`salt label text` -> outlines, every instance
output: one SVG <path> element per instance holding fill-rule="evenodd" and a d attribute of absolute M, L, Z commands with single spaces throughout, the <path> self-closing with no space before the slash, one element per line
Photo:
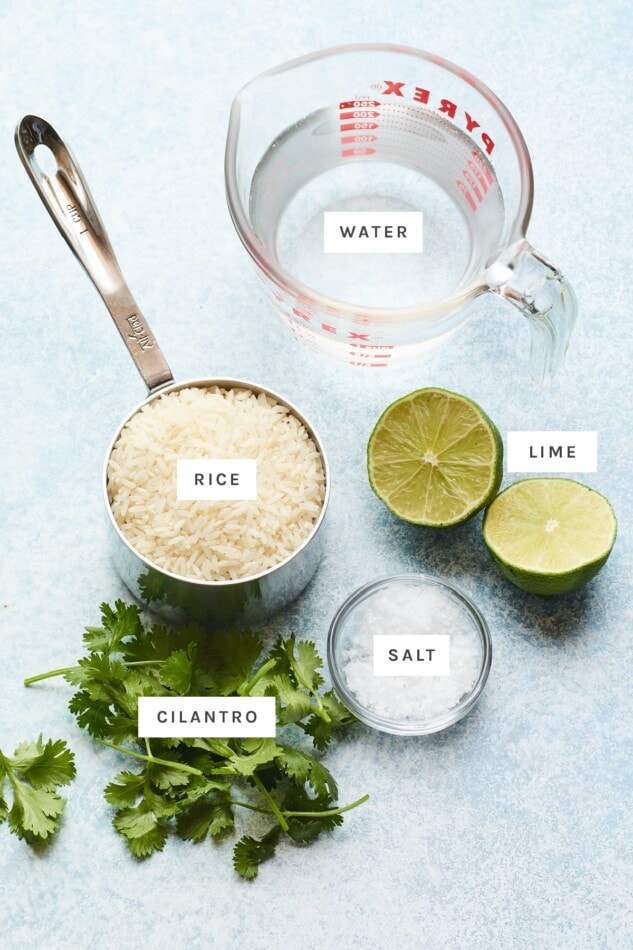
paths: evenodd
<path fill-rule="evenodd" d="M 442 634 L 390 634 L 388 635 L 373 635 L 373 671 L 375 676 L 450 676 L 450 635 Z"/>

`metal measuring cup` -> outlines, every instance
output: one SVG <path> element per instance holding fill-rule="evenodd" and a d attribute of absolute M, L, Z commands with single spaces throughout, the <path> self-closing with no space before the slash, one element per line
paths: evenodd
<path fill-rule="evenodd" d="M 86 182 L 76 161 L 54 128 L 42 118 L 28 114 L 16 128 L 15 141 L 19 156 L 37 192 L 60 232 L 99 292 L 149 392 L 148 397 L 131 411 L 119 426 L 107 450 L 102 480 L 102 487 L 109 528 L 109 546 L 114 566 L 134 597 L 159 615 L 171 621 L 195 620 L 213 626 L 259 621 L 277 612 L 298 596 L 315 573 L 322 554 L 322 527 L 329 499 L 330 474 L 324 448 L 314 428 L 292 404 L 275 392 L 263 386 L 239 379 L 207 378 L 176 382 L 155 338 L 127 285 Z M 322 508 L 310 534 L 293 554 L 266 571 L 238 580 L 207 581 L 183 577 L 158 566 L 138 552 L 125 537 L 115 519 L 108 499 L 107 472 L 111 452 L 123 428 L 138 411 L 164 395 L 188 387 L 208 388 L 213 386 L 251 390 L 255 394 L 263 393 L 287 408 L 303 425 L 314 442 L 321 457 L 325 476 L 325 493 Z M 54 175 L 45 174 L 34 153 L 38 146 L 46 146 L 55 158 L 57 168 Z"/>

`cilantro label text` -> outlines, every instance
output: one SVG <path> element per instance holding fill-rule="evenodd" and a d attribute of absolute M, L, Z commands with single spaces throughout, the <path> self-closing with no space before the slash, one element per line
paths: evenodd
<path fill-rule="evenodd" d="M 138 735 L 142 738 L 189 738 L 232 737 L 275 738 L 276 732 L 275 697 L 138 697 Z"/>

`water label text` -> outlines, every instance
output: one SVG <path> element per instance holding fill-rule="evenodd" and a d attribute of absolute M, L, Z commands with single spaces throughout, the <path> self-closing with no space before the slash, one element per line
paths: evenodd
<path fill-rule="evenodd" d="M 324 253 L 420 253 L 423 249 L 423 212 L 324 212 Z"/>

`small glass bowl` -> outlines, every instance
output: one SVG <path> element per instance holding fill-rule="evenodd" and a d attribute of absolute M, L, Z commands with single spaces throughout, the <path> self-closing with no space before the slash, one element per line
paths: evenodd
<path fill-rule="evenodd" d="M 466 596 L 453 586 L 432 576 L 423 574 L 401 574 L 382 578 L 369 583 L 356 590 L 340 607 L 331 624 L 328 636 L 327 651 L 328 665 L 335 689 L 342 701 L 359 720 L 376 730 L 395 735 L 426 735 L 446 729 L 464 717 L 472 709 L 482 692 L 487 681 L 492 659 L 492 642 L 486 621 L 479 610 Z M 347 685 L 344 670 L 344 657 L 354 626 L 353 622 L 359 608 L 369 599 L 379 592 L 394 586 L 409 586 L 439 590 L 458 607 L 464 616 L 469 620 L 480 647 L 480 662 L 479 673 L 471 690 L 461 698 L 457 704 L 436 718 L 419 719 L 408 718 L 398 719 L 386 718 L 362 705 Z"/>

